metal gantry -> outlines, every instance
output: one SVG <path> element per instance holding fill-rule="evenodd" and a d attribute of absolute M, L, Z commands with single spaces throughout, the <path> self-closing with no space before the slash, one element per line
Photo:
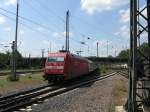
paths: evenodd
<path fill-rule="evenodd" d="M 143 110 L 146 105 L 150 105 L 150 0 L 130 0 L 130 56 L 129 81 L 129 85 L 128 104 L 128 112 L 142 112 L 145 110 Z M 145 41 L 148 45 L 147 51 L 146 53 L 141 51 L 140 48 L 141 42 Z"/>

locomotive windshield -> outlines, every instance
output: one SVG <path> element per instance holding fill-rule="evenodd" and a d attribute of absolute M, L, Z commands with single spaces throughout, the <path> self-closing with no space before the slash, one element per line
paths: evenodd
<path fill-rule="evenodd" d="M 64 61 L 64 57 L 48 57 L 48 62 L 63 62 Z"/>

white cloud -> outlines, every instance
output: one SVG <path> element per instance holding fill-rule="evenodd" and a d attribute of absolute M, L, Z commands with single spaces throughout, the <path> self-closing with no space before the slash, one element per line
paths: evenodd
<path fill-rule="evenodd" d="M 4 3 L 6 6 L 15 5 L 17 0 L 5 0 L 5 3 Z"/>
<path fill-rule="evenodd" d="M 65 37 L 66 36 L 66 32 L 65 31 L 63 32 L 55 32 L 51 35 L 54 37 L 63 37 L 61 36 Z M 69 36 L 72 37 L 73 35 L 72 31 L 71 33 L 70 31 Z"/>
<path fill-rule="evenodd" d="M 129 8 L 125 10 L 123 10 L 123 9 L 119 11 L 119 13 L 121 17 L 121 22 L 129 22 L 130 18 L 130 12 Z"/>
<path fill-rule="evenodd" d="M 91 14 L 95 12 L 95 11 L 99 11 L 100 12 L 106 10 L 110 10 L 118 6 L 125 5 L 130 2 L 126 0 L 81 0 L 81 9 L 82 9 Z"/>
<path fill-rule="evenodd" d="M 121 27 L 119 31 L 119 32 L 114 33 L 114 35 L 119 36 L 125 39 L 129 39 L 130 35 L 130 30 L 128 26 L 126 25 L 125 25 Z"/>
<path fill-rule="evenodd" d="M 0 17 L 0 24 L 2 24 L 6 22 L 6 21 L 5 17 L 1 16 Z"/>

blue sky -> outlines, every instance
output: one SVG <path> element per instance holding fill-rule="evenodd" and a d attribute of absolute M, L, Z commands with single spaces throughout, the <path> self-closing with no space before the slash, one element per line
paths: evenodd
<path fill-rule="evenodd" d="M 70 48 L 71 52 L 75 53 L 79 50 L 85 51 L 82 54 L 83 56 L 96 55 L 96 43 L 99 42 L 99 55 L 104 57 L 107 56 L 107 43 L 109 48 L 108 55 L 115 56 L 115 52 L 116 50 L 116 55 L 123 49 L 129 48 L 129 1 L 115 0 L 20 0 L 19 2 L 20 6 L 19 15 L 31 20 L 41 25 L 34 24 L 19 18 L 19 22 L 24 24 L 19 24 L 18 39 L 18 48 L 20 52 L 21 52 L 23 56 L 28 56 L 30 52 L 32 57 L 41 56 L 41 49 L 45 49 L 45 56 L 47 56 L 47 52 L 49 47 L 51 46 L 51 51 L 55 52 L 62 48 L 65 43 L 65 20 L 66 12 L 69 8 L 70 14 Z M 1 9 L 4 9 L 15 13 L 16 9 L 16 0 L 0 0 L 0 16 L 0 52 L 3 52 L 11 48 L 4 48 L 3 45 L 9 45 L 14 40 L 15 32 L 15 16 Z M 87 45 L 81 45 L 79 41 L 84 41 Z M 89 47 L 89 55 L 88 52 L 88 45 Z M 88 36 L 90 39 L 88 40 Z"/>

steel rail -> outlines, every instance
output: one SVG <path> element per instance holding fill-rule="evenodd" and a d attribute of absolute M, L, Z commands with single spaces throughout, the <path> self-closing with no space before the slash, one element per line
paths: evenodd
<path fill-rule="evenodd" d="M 27 101 L 31 99 L 32 98 L 36 97 L 45 93 L 47 93 L 55 90 L 61 88 L 59 87 L 53 87 L 55 88 L 51 87 L 49 87 L 43 90 L 37 91 L 36 91 L 32 93 L 25 95 L 22 96 L 22 95 L 18 97 L 13 99 L 14 100 L 8 100 L 10 101 L 1 104 L 0 107 L 0 111 L 4 109 L 4 108 L 11 107 L 13 105 L 20 103 L 24 101 Z"/>
<path fill-rule="evenodd" d="M 121 71 L 117 71 L 118 73 L 128 79 L 129 79 L 129 77 L 128 73 L 123 72 Z"/>
<path fill-rule="evenodd" d="M 10 99 L 20 95 L 24 95 L 32 92 L 40 90 L 50 86 L 52 86 L 52 84 L 48 84 L 50 85 L 43 85 L 39 87 L 34 88 L 24 91 L 16 93 L 10 95 L 2 96 L 0 98 L 0 103 L 2 103 L 4 99 L 5 100 Z"/>

